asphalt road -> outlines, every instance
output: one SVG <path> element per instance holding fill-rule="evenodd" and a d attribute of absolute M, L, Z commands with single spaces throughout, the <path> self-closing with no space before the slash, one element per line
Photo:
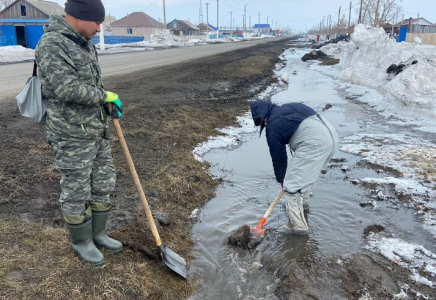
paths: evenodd
<path fill-rule="evenodd" d="M 100 55 L 99 59 L 102 70 L 103 78 L 108 76 L 124 74 L 140 70 L 169 65 L 218 54 L 252 46 L 274 40 L 275 39 L 264 39 L 260 40 L 229 43 L 202 45 L 198 46 L 173 48 L 161 50 L 138 52 L 133 52 L 105 55 Z M 10 99 L 20 92 L 24 85 L 27 79 L 31 74 L 33 66 L 33 62 L 28 62 L 24 63 L 0 65 L 0 101 Z"/>

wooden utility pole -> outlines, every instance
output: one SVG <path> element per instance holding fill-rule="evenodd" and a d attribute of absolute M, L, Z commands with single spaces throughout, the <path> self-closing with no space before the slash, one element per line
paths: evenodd
<path fill-rule="evenodd" d="M 362 14 L 363 0 L 360 1 L 360 6 L 359 15 L 358 24 L 362 23 Z"/>
<path fill-rule="evenodd" d="M 231 10 L 230 15 L 231 13 L 230 24 L 230 28 L 232 31 L 232 19 L 233 21 L 232 13 L 233 13 Z"/>
<path fill-rule="evenodd" d="M 337 37 L 338 37 L 340 33 L 340 29 L 339 25 L 340 23 L 340 19 L 341 7 L 340 5 L 338 16 L 338 23 L 337 28 L 338 26 L 337 31 Z"/>
<path fill-rule="evenodd" d="M 349 15 L 348 24 L 348 35 L 350 35 L 350 26 L 351 16 L 352 2 L 350 1 Z"/>
<path fill-rule="evenodd" d="M 258 33 L 260 33 L 260 13 L 259 11 L 258 20 Z"/>

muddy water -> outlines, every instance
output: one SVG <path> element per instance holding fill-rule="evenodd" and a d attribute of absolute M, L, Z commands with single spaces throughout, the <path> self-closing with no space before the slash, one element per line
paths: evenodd
<path fill-rule="evenodd" d="M 196 260 L 191 264 L 190 273 L 198 278 L 198 289 L 192 299 L 276 299 L 274 292 L 279 280 L 275 272 L 262 263 L 276 258 L 284 262 L 297 258 L 301 262 L 309 264 L 325 257 L 348 256 L 360 250 L 364 242 L 363 230 L 366 226 L 376 223 L 384 226 L 399 237 L 406 236 L 408 240 L 431 248 L 427 243 L 428 234 L 424 231 L 412 211 L 399 204 L 388 201 L 378 201 L 375 207 L 371 206 L 361 207 L 360 204 L 373 199 L 373 193 L 359 185 L 353 185 L 349 178 L 380 177 L 389 176 L 383 170 L 374 170 L 359 163 L 360 157 L 338 151 L 334 157 L 346 159 L 343 163 L 331 163 L 324 174 L 320 174 L 319 180 L 312 188 L 313 196 L 310 201 L 310 212 L 307 218 L 312 232 L 307 236 L 289 236 L 283 226 L 287 221 L 282 201 L 278 204 L 266 223 L 267 235 L 262 244 L 252 251 L 246 251 L 230 247 L 226 243 L 228 236 L 242 224 L 255 225 L 265 212 L 281 188 L 275 181 L 270 157 L 264 134 L 260 139 L 258 132 L 248 132 L 242 135 L 240 145 L 231 149 L 222 149 L 214 150 L 205 155 L 204 159 L 212 164 L 211 172 L 214 176 L 224 178 L 224 183 L 218 188 L 216 196 L 201 211 L 198 221 L 193 230 Z M 341 138 L 360 132 L 392 133 L 398 129 L 387 126 L 381 121 L 377 113 L 343 98 L 333 79 L 309 68 L 307 64 L 299 60 L 308 50 L 298 50 L 294 52 L 286 51 L 287 65 L 278 73 L 289 73 L 290 83 L 270 99 L 278 104 L 295 101 L 302 102 L 312 107 L 333 124 Z M 322 111 L 326 104 L 333 105 L 329 110 Z"/>

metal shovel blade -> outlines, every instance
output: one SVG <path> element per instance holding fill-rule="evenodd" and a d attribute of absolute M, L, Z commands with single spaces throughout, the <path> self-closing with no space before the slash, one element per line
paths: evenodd
<path fill-rule="evenodd" d="M 185 259 L 180 256 L 176 253 L 167 247 L 163 244 L 162 244 L 158 247 L 162 255 L 162 259 L 165 265 L 167 266 L 176 273 L 182 277 L 186 279 L 187 276 L 186 263 Z"/>

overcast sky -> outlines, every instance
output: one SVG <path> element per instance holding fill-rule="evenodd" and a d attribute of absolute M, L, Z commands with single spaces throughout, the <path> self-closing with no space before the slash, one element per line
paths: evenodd
<path fill-rule="evenodd" d="M 260 23 L 265 23 L 273 21 L 274 26 L 293 28 L 297 31 L 304 31 L 311 28 L 322 21 L 323 17 L 331 14 L 333 20 L 337 19 L 339 7 L 342 6 L 341 15 L 349 12 L 350 0 L 219 0 L 219 26 L 230 26 L 231 19 L 235 19 L 233 25 L 243 26 L 244 5 L 246 7 L 247 17 L 247 28 L 250 24 L 250 16 L 252 26 L 259 21 L 260 12 Z M 103 0 L 107 13 L 113 15 L 118 19 L 124 17 L 129 13 L 142 11 L 159 21 L 163 22 L 163 0 Z M 199 20 L 200 0 L 165 0 L 167 24 L 174 19 L 188 20 L 193 23 L 198 24 Z M 436 0 L 404 0 L 400 3 L 403 8 L 405 18 L 421 16 L 436 24 Z M 217 20 L 217 0 L 202 0 L 203 21 L 206 22 L 207 8 L 208 6 L 209 23 L 215 27 Z M 360 0 L 353 0 L 352 19 L 357 20 L 358 14 L 356 10 L 360 4 Z M 66 0 L 52 0 L 63 6 Z"/>

